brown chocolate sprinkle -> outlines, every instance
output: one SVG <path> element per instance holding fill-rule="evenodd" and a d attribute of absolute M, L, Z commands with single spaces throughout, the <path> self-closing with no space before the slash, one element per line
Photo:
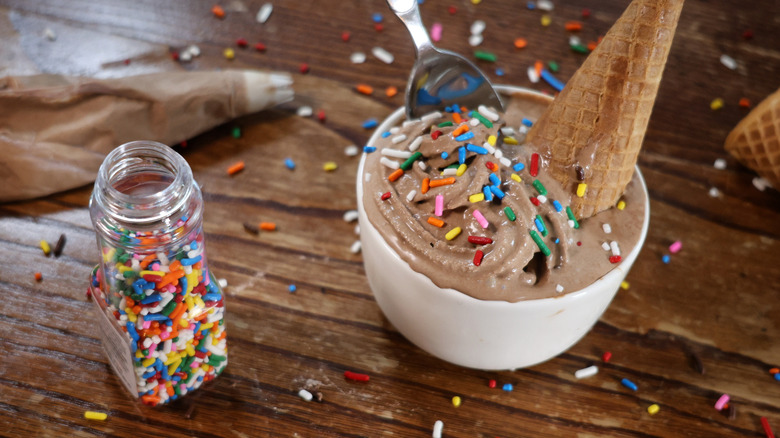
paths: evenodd
<path fill-rule="evenodd" d="M 578 165 L 579 166 L 576 166 L 575 170 L 578 182 L 579 181 L 584 181 L 585 177 L 585 173 L 583 168 L 582 167 Z"/>
<path fill-rule="evenodd" d="M 694 369 L 701 374 L 705 374 L 705 369 L 702 361 L 698 354 L 692 351 L 690 351 L 690 355 L 691 363 L 692 364 Z"/>
<path fill-rule="evenodd" d="M 728 416 L 729 420 L 735 420 L 736 418 L 736 407 L 734 403 L 729 403 L 728 412 Z"/>
<path fill-rule="evenodd" d="M 66 242 L 66 238 L 65 234 L 61 234 L 53 250 L 53 253 L 55 257 L 59 257 L 63 250 Z"/>
<path fill-rule="evenodd" d="M 259 234 L 259 229 L 257 226 L 247 223 L 243 223 L 243 228 L 248 232 L 256 235 Z"/>

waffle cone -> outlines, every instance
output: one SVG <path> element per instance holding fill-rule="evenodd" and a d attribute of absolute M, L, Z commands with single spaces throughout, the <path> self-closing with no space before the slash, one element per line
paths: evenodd
<path fill-rule="evenodd" d="M 529 132 L 527 142 L 541 154 L 545 161 L 547 171 L 571 194 L 571 208 L 578 218 L 589 217 L 616 204 L 632 177 L 684 0 L 634 0 L 568 82 L 562 91 Z M 588 185 L 583 197 L 577 197 L 576 192 L 580 182 Z M 577 167 L 584 170 L 584 180 L 577 181 Z"/>
<path fill-rule="evenodd" d="M 780 190 L 780 88 L 778 90 L 766 98 L 745 117 L 737 125 L 728 136 L 725 143 L 725 149 L 743 164 L 755 171 L 762 177 L 769 181 L 772 186 Z"/>

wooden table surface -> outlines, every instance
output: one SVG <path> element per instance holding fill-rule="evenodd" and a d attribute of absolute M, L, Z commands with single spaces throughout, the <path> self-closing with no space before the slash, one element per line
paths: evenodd
<path fill-rule="evenodd" d="M 132 400 L 108 366 L 84 290 L 98 254 L 87 208 L 91 186 L 30 201 L 0 205 L 0 436 L 13 436 L 430 436 L 435 420 L 444 421 L 444 436 L 481 437 L 642 436 L 765 436 L 760 417 L 780 431 L 780 383 L 768 371 L 780 365 L 780 194 L 772 188 L 761 192 L 751 184 L 755 175 L 726 155 L 722 146 L 727 133 L 748 111 L 737 104 L 743 96 L 756 104 L 780 85 L 780 6 L 772 0 L 687 1 L 639 161 L 651 195 L 651 224 L 647 242 L 627 280 L 631 287 L 621 291 L 591 333 L 568 351 L 544 364 L 511 372 L 490 372 L 461 368 L 436 359 L 406 341 L 383 316 L 372 297 L 359 254 L 350 253 L 356 227 L 341 216 L 355 207 L 354 180 L 359 158 L 344 155 L 346 145 L 363 145 L 371 133 L 360 126 L 369 116 L 381 119 L 402 104 L 402 96 L 385 97 L 386 86 L 403 87 L 414 56 L 408 35 L 381 0 L 276 1 L 270 20 L 261 25 L 254 18 L 264 0 L 224 0 L 225 19 L 214 18 L 209 1 L 0 0 L 0 75 L 20 75 L 40 72 L 111 77 L 157 71 L 198 70 L 233 67 L 282 70 L 294 73 L 296 100 L 281 107 L 238 120 L 194 138 L 182 152 L 204 189 L 208 256 L 215 274 L 228 280 L 226 295 L 230 363 L 222 376 L 196 393 L 166 407 L 150 408 Z M 420 7 L 426 24 L 443 23 L 442 47 L 473 56 L 467 41 L 470 23 L 480 18 L 488 23 L 481 49 L 496 53 L 497 63 L 479 63 L 494 81 L 553 91 L 546 83 L 531 84 L 524 72 L 536 60 L 559 62 L 559 77 L 566 81 L 585 57 L 570 50 L 564 24 L 572 19 L 584 22 L 579 35 L 586 44 L 605 32 L 629 1 L 556 1 L 550 27 L 541 26 L 542 11 L 527 9 L 524 1 L 426 0 Z M 266 53 L 236 48 L 237 57 L 229 62 L 221 54 L 239 38 L 267 44 Z M 41 238 L 53 243 L 64 232 L 68 242 L 61 257 L 45 257 L 37 245 Z M 171 60 L 170 52 L 197 43 L 203 55 L 187 65 Z M 255 236 L 244 231 L 242 222 L 276 221 L 279 230 Z M 295 109 L 307 105 L 326 113 L 326 121 L 296 116 Z M 735 417 L 712 407 L 723 393 L 730 394 Z M 601 367 L 597 376 L 577 381 L 572 373 L 593 363 Z M 388 66 L 369 53 L 377 45 L 396 55 Z M 322 393 L 322 402 L 306 402 L 296 395 L 302 387 Z M 368 384 L 344 380 L 345 369 L 370 374 Z M 661 258 L 676 239 L 684 246 L 666 265 Z M 224 169 L 241 158 L 248 167 L 232 178 Z M 85 410 L 108 412 L 105 422 L 84 420 Z M 730 70 L 718 61 L 722 53 L 737 59 L 738 69 Z M 353 92 L 359 82 L 377 89 L 371 97 Z M 365 64 L 351 64 L 350 53 L 361 51 L 369 55 Z M 636 393 L 620 385 L 622 377 L 637 382 Z M 374 29 L 373 13 L 383 14 L 383 31 Z M 517 37 L 527 38 L 528 46 L 520 51 L 512 45 Z M 298 163 L 293 173 L 282 165 L 286 156 Z M 321 170 L 327 160 L 339 164 L 334 173 Z M 724 98 L 723 109 L 710 110 L 711 100 Z M 719 157 L 728 162 L 725 171 L 712 167 Z M 241 139 L 230 136 L 233 125 L 244 129 Z M 58 36 L 54 42 L 43 37 L 47 27 Z M 661 410 L 651 417 L 646 410 L 654 402 Z M 593 9 L 590 18 L 582 18 L 583 5 Z M 505 382 L 515 385 L 512 393 L 499 389 Z M 600 360 L 604 351 L 613 353 L 608 364 Z M 351 41 L 342 42 L 341 32 L 351 31 Z M 457 395 L 463 400 L 457 409 L 450 400 Z M 307 74 L 298 73 L 303 62 L 311 68 Z M 720 196 L 707 195 L 714 186 Z"/>

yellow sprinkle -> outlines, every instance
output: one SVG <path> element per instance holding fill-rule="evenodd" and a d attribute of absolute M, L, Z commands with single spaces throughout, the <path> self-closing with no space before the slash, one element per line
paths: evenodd
<path fill-rule="evenodd" d="M 512 137 L 506 136 L 503 141 L 506 144 L 513 145 L 517 145 L 519 144 L 517 140 L 516 139 Z"/>
<path fill-rule="evenodd" d="M 112 247 L 109 251 L 103 254 L 103 258 L 104 262 L 108 262 L 108 261 L 112 260 L 115 254 L 115 249 L 113 248 Z"/>
<path fill-rule="evenodd" d="M 456 172 L 456 176 L 460 177 L 461 176 L 464 174 L 467 168 L 467 166 L 464 162 L 464 164 L 460 164 Z"/>
<path fill-rule="evenodd" d="M 511 179 L 515 180 L 515 181 L 520 183 L 521 182 L 522 182 L 521 176 L 520 178 L 519 175 L 513 173 L 513 174 L 510 175 Z"/>
<path fill-rule="evenodd" d="M 199 274 L 194 268 L 190 274 L 186 274 L 185 276 L 187 280 L 187 288 L 186 293 L 190 293 L 198 282 L 197 280 Z"/>
<path fill-rule="evenodd" d="M 140 271 L 139 275 L 141 276 L 150 275 L 161 276 L 161 277 L 165 275 L 165 273 L 160 271 L 156 271 L 142 270 L 144 271 Z"/>
<path fill-rule="evenodd" d="M 154 358 L 148 358 L 142 361 L 142 366 L 145 368 L 155 363 L 156 359 Z"/>
<path fill-rule="evenodd" d="M 47 256 L 50 254 L 51 250 L 50 246 L 47 241 L 43 240 L 40 241 L 40 246 L 46 256 Z"/>
<path fill-rule="evenodd" d="M 583 197 L 585 193 L 587 188 L 587 184 L 583 183 L 579 183 L 581 184 L 578 184 L 577 191 L 576 193 L 579 198 Z"/>
<path fill-rule="evenodd" d="M 625 201 L 622 200 L 618 202 L 617 207 L 618 210 L 624 210 L 626 205 Z"/>
<path fill-rule="evenodd" d="M 490 135 L 488 138 L 487 142 L 492 146 L 496 146 L 495 145 L 497 139 L 495 135 Z"/>
<path fill-rule="evenodd" d="M 549 26 L 551 23 L 551 19 L 549 15 L 542 15 L 541 20 L 542 27 L 543 26 Z"/>
<path fill-rule="evenodd" d="M 620 287 L 624 290 L 628 290 L 630 286 L 629 282 L 626 281 L 622 281 Z"/>
<path fill-rule="evenodd" d="M 210 368 L 211 367 L 207 364 L 202 364 L 201 367 L 202 370 L 203 368 L 203 371 L 208 372 Z"/>
<path fill-rule="evenodd" d="M 721 109 L 724 105 L 724 100 L 721 98 L 715 98 L 710 104 L 710 108 L 713 110 L 717 110 Z"/>
<path fill-rule="evenodd" d="M 133 310 L 129 308 L 126 308 L 125 310 L 129 321 L 135 323 L 137 319 L 137 315 L 131 311 Z"/>
<path fill-rule="evenodd" d="M 180 321 L 180 326 L 183 328 L 188 328 L 189 326 L 189 322 L 185 319 L 187 318 L 182 318 Z"/>
<path fill-rule="evenodd" d="M 468 198 L 471 203 L 474 203 L 483 201 L 485 199 L 484 194 L 485 193 L 477 193 L 479 194 L 474 194 L 469 196 L 469 198 Z"/>
<path fill-rule="evenodd" d="M 458 236 L 461 232 L 461 228 L 459 227 L 455 227 L 448 232 L 446 233 L 445 238 L 448 240 L 452 240 Z"/>
<path fill-rule="evenodd" d="M 207 330 L 213 327 L 213 321 L 212 323 L 202 324 L 200 327 L 201 330 Z"/>
<path fill-rule="evenodd" d="M 481 0 L 471 0 L 471 3 L 475 5 L 480 4 L 481 2 Z"/>
<path fill-rule="evenodd" d="M 194 305 L 193 299 L 191 295 L 185 295 L 185 302 L 188 308 L 188 312 L 192 312 Z"/>
<path fill-rule="evenodd" d="M 163 364 L 167 366 L 175 362 L 180 359 L 180 358 L 179 354 L 175 352 L 172 352 L 168 354 L 167 358 Z"/>
<path fill-rule="evenodd" d="M 195 305 L 200 309 L 201 309 L 205 308 L 205 304 L 201 298 L 201 297 L 197 295 L 194 297 Z"/>
<path fill-rule="evenodd" d="M 333 171 L 337 169 L 338 167 L 338 165 L 334 162 L 325 162 L 323 166 L 323 170 L 328 171 Z"/>
<path fill-rule="evenodd" d="M 647 411 L 650 415 L 653 415 L 657 413 L 660 409 L 659 405 L 655 404 L 651 404 L 653 405 L 648 406 Z"/>
<path fill-rule="evenodd" d="M 84 418 L 90 420 L 98 420 L 102 421 L 107 419 L 107 414 L 102 412 L 86 411 L 84 414 Z"/>
<path fill-rule="evenodd" d="M 128 266 L 123 265 L 119 263 L 117 263 L 116 267 L 120 273 L 123 273 L 127 271 L 132 271 L 132 268 Z"/>
<path fill-rule="evenodd" d="M 181 364 L 181 359 L 179 359 L 168 367 L 168 373 L 169 375 L 173 375 Z"/>
<path fill-rule="evenodd" d="M 233 49 L 231 48 L 226 48 L 223 52 L 224 57 L 229 60 L 231 60 L 235 58 L 235 53 Z"/>
<path fill-rule="evenodd" d="M 452 402 L 453 406 L 457 408 L 458 407 L 461 405 L 461 399 L 459 396 L 455 396 L 452 398 Z"/>
<path fill-rule="evenodd" d="M 185 348 L 186 351 L 188 356 L 193 356 L 195 355 L 195 351 L 194 348 L 191 343 L 188 343 Z"/>
<path fill-rule="evenodd" d="M 136 358 L 143 358 L 144 356 L 140 349 L 138 351 L 137 349 L 136 355 L 135 353 Z"/>

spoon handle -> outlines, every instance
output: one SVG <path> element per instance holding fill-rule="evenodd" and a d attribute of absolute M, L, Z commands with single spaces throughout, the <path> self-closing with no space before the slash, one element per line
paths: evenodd
<path fill-rule="evenodd" d="M 410 34 L 414 43 L 418 57 L 420 54 L 433 48 L 432 43 L 424 26 L 419 12 L 417 0 L 387 0 L 387 3 L 399 19 L 403 22 Z"/>

